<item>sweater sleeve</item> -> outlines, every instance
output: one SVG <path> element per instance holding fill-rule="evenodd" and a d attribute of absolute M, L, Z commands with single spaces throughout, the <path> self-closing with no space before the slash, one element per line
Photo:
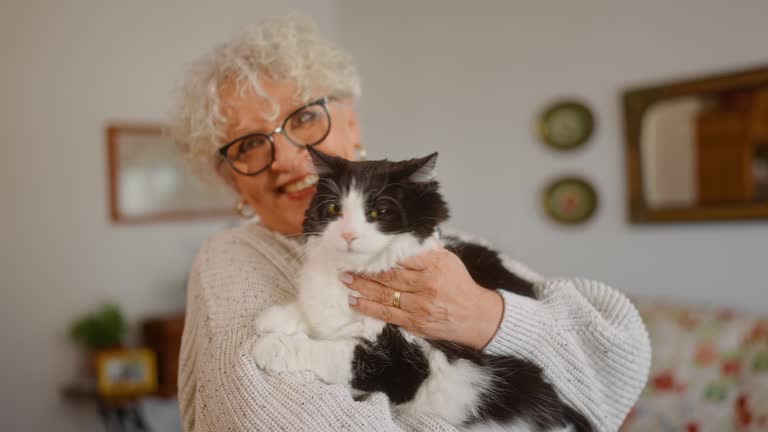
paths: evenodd
<path fill-rule="evenodd" d="M 431 417 L 405 417 L 391 410 L 385 394 L 374 394 L 363 400 L 353 400 L 348 386 L 323 384 L 311 372 L 271 373 L 259 369 L 249 354 L 251 345 L 257 336 L 253 327 L 255 316 L 271 305 L 286 300 L 291 292 L 285 289 L 286 277 L 267 258 L 246 242 L 231 238 L 219 238 L 206 243 L 197 256 L 189 277 L 185 325 L 180 355 L 179 382 L 179 401 L 184 431 L 341 431 L 345 430 L 392 431 L 438 431 L 455 432 L 454 428 L 439 419 Z"/>
<path fill-rule="evenodd" d="M 502 322 L 496 334 L 484 350 L 490 354 L 516 355 L 530 360 L 540 366 L 561 397 L 586 416 L 598 431 L 616 431 L 644 388 L 649 373 L 651 353 L 649 339 L 644 325 L 636 309 L 625 296 L 608 286 L 598 282 L 579 279 L 543 279 L 533 273 L 537 300 L 502 291 L 505 308 Z"/>

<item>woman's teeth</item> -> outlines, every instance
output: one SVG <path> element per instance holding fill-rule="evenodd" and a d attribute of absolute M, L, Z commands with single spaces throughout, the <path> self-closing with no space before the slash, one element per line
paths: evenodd
<path fill-rule="evenodd" d="M 318 180 L 318 176 L 314 174 L 311 174 L 300 180 L 286 185 L 284 186 L 284 190 L 289 193 L 298 192 L 308 188 L 316 184 Z"/>

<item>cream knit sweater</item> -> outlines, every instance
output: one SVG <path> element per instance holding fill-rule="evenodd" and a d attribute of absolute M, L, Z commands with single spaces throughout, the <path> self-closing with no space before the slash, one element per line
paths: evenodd
<path fill-rule="evenodd" d="M 309 371 L 274 374 L 261 371 L 248 354 L 255 337 L 254 323 L 258 314 L 270 306 L 291 299 L 295 292 L 293 277 L 300 267 L 298 242 L 252 224 L 223 232 L 210 238 L 199 251 L 190 274 L 185 325 L 180 357 L 179 380 L 179 403 L 185 431 L 456 431 L 453 427 L 436 418 L 415 418 L 402 416 L 392 410 L 385 395 L 377 393 L 362 401 L 354 401 L 347 386 L 323 384 Z M 650 349 L 647 333 L 635 308 L 623 295 L 601 283 L 576 279 L 543 279 L 521 265 L 507 261 L 520 275 L 535 281 L 538 301 L 503 292 L 505 304 L 504 318 L 497 333 L 485 349 L 487 353 L 516 355 L 538 363 L 563 398 L 590 419 L 598 431 L 616 431 L 645 385 L 650 363 Z"/>

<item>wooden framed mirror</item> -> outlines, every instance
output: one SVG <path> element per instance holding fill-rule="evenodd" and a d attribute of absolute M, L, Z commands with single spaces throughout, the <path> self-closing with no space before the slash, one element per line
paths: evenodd
<path fill-rule="evenodd" d="M 703 221 L 751 219 L 768 219 L 768 66 L 748 70 L 629 89 L 623 93 L 625 123 L 626 155 L 630 221 L 636 223 Z"/>
<path fill-rule="evenodd" d="M 116 223 L 134 223 L 167 222 L 195 219 L 233 217 L 235 198 L 231 192 L 220 186 L 205 183 L 194 176 L 184 165 L 171 139 L 165 135 L 161 124 L 109 124 L 106 128 L 109 204 L 110 219 Z"/>

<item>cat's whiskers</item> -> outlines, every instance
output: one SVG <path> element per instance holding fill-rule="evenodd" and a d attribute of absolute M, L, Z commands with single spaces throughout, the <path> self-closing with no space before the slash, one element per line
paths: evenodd
<path fill-rule="evenodd" d="M 315 195 L 315 198 L 321 198 L 326 197 L 334 199 L 338 198 L 337 197 L 337 196 L 326 194 L 319 194 Z"/>
<path fill-rule="evenodd" d="M 339 196 L 342 196 L 343 194 L 337 183 L 331 179 L 330 179 L 326 177 L 320 177 L 318 183 L 322 183 L 323 182 L 335 193 Z"/>
<path fill-rule="evenodd" d="M 323 206 L 325 204 L 331 202 L 333 202 L 337 199 L 333 198 L 335 199 L 331 199 L 323 201 L 311 207 L 313 208 L 310 209 L 314 210 L 318 208 Z"/>
<path fill-rule="evenodd" d="M 295 248 L 284 254 L 279 258 L 284 259 L 295 259 L 297 260 L 304 257 L 306 255 L 306 251 L 302 248 Z"/>
<path fill-rule="evenodd" d="M 284 236 L 292 238 L 304 236 L 306 234 L 303 232 L 301 233 L 293 234 L 289 234 L 286 235 Z"/>
<path fill-rule="evenodd" d="M 304 259 L 308 253 L 314 248 L 320 246 L 320 238 L 311 238 L 310 236 L 304 244 L 294 248 L 287 253 L 282 256 L 281 259 L 291 258 L 300 259 Z M 293 235 L 295 236 L 299 235 L 303 235 L 305 233 Z"/>
<path fill-rule="evenodd" d="M 313 232 L 304 232 L 301 234 L 299 235 L 321 235 L 324 233 L 321 231 L 315 231 Z M 308 239 L 309 241 L 309 238 Z"/>
<path fill-rule="evenodd" d="M 288 234 L 284 236 L 291 238 L 295 238 L 302 237 L 310 235 L 321 235 L 324 233 L 322 232 L 319 231 L 315 232 L 305 232 L 294 234 Z"/>

